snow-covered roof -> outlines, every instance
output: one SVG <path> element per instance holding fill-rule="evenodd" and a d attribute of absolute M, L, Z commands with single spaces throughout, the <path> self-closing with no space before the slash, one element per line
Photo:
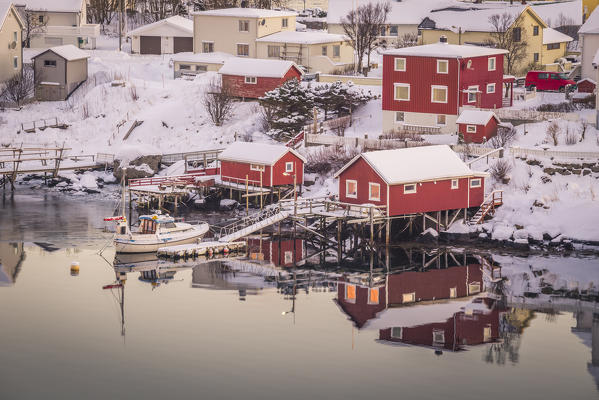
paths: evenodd
<path fill-rule="evenodd" d="M 587 19 L 581 27 L 578 32 L 580 34 L 599 34 L 599 8 L 595 8 L 595 9 Z"/>
<path fill-rule="evenodd" d="M 500 121 L 497 117 L 493 111 L 475 110 L 465 109 L 467 110 L 463 110 L 456 121 L 456 123 L 461 124 L 486 125 L 494 117 L 499 123 Z"/>
<path fill-rule="evenodd" d="M 483 174 L 472 171 L 448 145 L 434 145 L 402 149 L 384 150 L 363 153 L 357 156 L 336 173 L 333 177 L 337 177 L 360 157 L 361 157 L 376 171 L 381 178 L 391 185 L 470 176 L 482 176 Z"/>
<path fill-rule="evenodd" d="M 11 0 L 0 0 L 0 28 L 1 28 L 11 8 L 11 6 L 15 3 Z M 21 22 L 22 25 L 23 23 L 21 17 L 17 11 L 16 13 L 17 17 Z"/>
<path fill-rule="evenodd" d="M 281 78 L 288 72 L 290 68 L 295 67 L 301 74 L 302 72 L 300 68 L 294 63 L 290 61 L 280 60 L 245 58 L 237 57 L 235 58 L 227 59 L 222 67 L 219 71 L 220 74 L 243 76 L 253 76 L 264 77 Z"/>
<path fill-rule="evenodd" d="M 294 150 L 284 145 L 279 145 L 263 143 L 247 142 L 235 142 L 231 144 L 218 156 L 219 160 L 232 161 L 272 166 L 282 157 L 288 152 L 291 152 L 306 163 L 306 159 Z"/>
<path fill-rule="evenodd" d="M 592 61 L 592 65 L 596 67 L 599 66 L 599 50 L 597 50 Z"/>
<path fill-rule="evenodd" d="M 262 37 L 256 40 L 258 42 L 294 43 L 301 44 L 316 44 L 323 43 L 340 42 L 348 40 L 347 36 L 340 34 L 333 34 L 322 31 L 307 31 L 303 32 L 291 31 L 282 31 L 266 36 Z"/>
<path fill-rule="evenodd" d="M 493 15 L 506 13 L 515 18 L 521 14 L 528 6 L 518 4 L 511 6 L 504 6 L 500 8 L 491 8 L 476 6 L 462 7 L 451 7 L 453 9 L 434 11 L 426 16 L 435 23 L 435 29 L 444 29 L 457 33 L 461 28 L 462 32 L 466 31 L 483 32 L 490 32 L 495 30 L 489 19 Z"/>
<path fill-rule="evenodd" d="M 142 26 L 128 32 L 128 36 L 138 35 L 150 32 L 155 29 L 159 27 L 163 27 L 170 26 L 174 28 L 188 34 L 185 36 L 193 37 L 193 21 L 189 19 L 179 16 L 174 16 L 146 25 Z"/>
<path fill-rule="evenodd" d="M 65 45 L 53 47 L 43 51 L 32 57 L 35 58 L 47 52 L 47 51 L 51 51 L 55 53 L 63 58 L 68 61 L 72 61 L 91 57 L 88 53 L 80 49 L 73 45 L 69 44 L 70 45 Z"/>
<path fill-rule="evenodd" d="M 227 8 L 225 9 L 219 9 L 197 12 L 193 12 L 192 15 L 205 16 L 218 16 L 231 17 L 254 18 L 283 17 L 294 16 L 298 15 L 292 11 L 279 11 L 266 9 L 244 8 Z"/>
<path fill-rule="evenodd" d="M 87 0 L 14 0 L 15 5 L 24 5 L 27 10 L 36 11 L 63 12 L 79 12 L 82 8 L 83 2 Z"/>
<path fill-rule="evenodd" d="M 383 53 L 389 55 L 415 56 L 426 57 L 460 58 L 475 57 L 502 54 L 506 54 L 507 50 L 471 45 L 458 45 L 438 42 L 431 44 L 389 50 Z"/>
<path fill-rule="evenodd" d="M 543 28 L 543 44 L 570 42 L 574 40 L 573 38 L 556 30 L 552 28 Z"/>
<path fill-rule="evenodd" d="M 579 26 L 583 23 L 582 18 L 582 0 L 574 0 L 570 1 L 558 1 L 536 2 L 530 5 L 531 9 L 551 27 L 558 27 L 562 22 L 562 17 L 571 25 Z"/>
<path fill-rule="evenodd" d="M 580 79 L 577 83 L 578 84 L 583 83 L 581 82 L 587 81 L 591 83 L 596 85 L 597 82 L 593 79 L 589 78 L 584 78 Z"/>
<path fill-rule="evenodd" d="M 222 64 L 224 64 L 227 59 L 236 58 L 234 55 L 227 53 L 220 52 L 204 53 L 200 53 L 185 52 L 173 54 L 171 58 L 173 61 L 184 62 L 192 62 Z"/>

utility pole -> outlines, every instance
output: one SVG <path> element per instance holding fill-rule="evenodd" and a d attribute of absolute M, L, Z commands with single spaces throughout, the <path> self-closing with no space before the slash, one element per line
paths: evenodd
<path fill-rule="evenodd" d="M 123 0 L 120 0 L 119 9 L 119 51 L 122 51 L 122 33 L 123 17 Z"/>

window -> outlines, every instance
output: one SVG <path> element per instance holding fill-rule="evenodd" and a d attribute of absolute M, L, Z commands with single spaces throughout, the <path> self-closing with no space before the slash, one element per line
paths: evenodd
<path fill-rule="evenodd" d="M 249 32 L 249 20 L 239 20 L 239 31 L 242 32 Z"/>
<path fill-rule="evenodd" d="M 449 298 L 456 298 L 457 296 L 457 287 L 452 287 L 451 289 L 450 287 Z"/>
<path fill-rule="evenodd" d="M 13 58 L 13 65 L 14 69 L 17 69 L 18 67 L 18 58 L 19 57 L 15 56 Z"/>
<path fill-rule="evenodd" d="M 477 128 L 476 125 L 467 125 L 466 129 L 467 133 L 475 133 L 477 132 Z"/>
<path fill-rule="evenodd" d="M 389 30 L 390 34 L 390 36 L 398 36 L 398 26 L 396 25 L 391 25 Z"/>
<path fill-rule="evenodd" d="M 369 183 L 369 200 L 378 201 L 380 201 L 380 184 L 376 183 Z"/>
<path fill-rule="evenodd" d="M 397 71 L 406 71 L 406 59 L 404 58 L 395 58 L 394 63 L 394 70 Z"/>
<path fill-rule="evenodd" d="M 386 28 L 385 26 L 381 26 L 380 29 L 380 36 L 386 36 Z"/>
<path fill-rule="evenodd" d="M 283 28 L 288 27 L 288 18 L 283 18 L 282 21 L 282 26 Z"/>
<path fill-rule="evenodd" d="M 452 179 L 451 182 L 451 189 L 458 189 L 459 187 L 459 180 L 457 179 Z"/>
<path fill-rule="evenodd" d="M 207 66 L 205 65 L 196 65 L 195 67 L 196 71 L 205 72 L 207 72 Z"/>
<path fill-rule="evenodd" d="M 487 83 L 486 92 L 488 94 L 495 93 L 495 89 L 496 85 L 495 83 L 489 83 L 488 85 Z"/>
<path fill-rule="evenodd" d="M 447 103 L 447 86 L 440 86 L 434 85 L 432 86 L 431 87 L 431 102 L 434 103 Z"/>
<path fill-rule="evenodd" d="M 268 57 L 271 58 L 280 58 L 280 46 L 270 45 L 268 45 Z"/>
<path fill-rule="evenodd" d="M 321 49 L 321 55 L 326 56 L 327 56 L 327 46 L 322 46 Z"/>
<path fill-rule="evenodd" d="M 442 330 L 433 330 L 433 344 L 444 344 L 445 342 L 444 331 Z"/>
<path fill-rule="evenodd" d="M 377 288 L 371 288 L 369 289 L 368 298 L 368 304 L 379 304 L 379 289 Z"/>
<path fill-rule="evenodd" d="M 411 293 L 404 293 L 402 296 L 402 303 L 406 303 L 415 302 L 415 292 Z"/>
<path fill-rule="evenodd" d="M 512 33 L 513 41 L 516 42 L 520 42 L 521 40 L 522 35 L 521 34 L 521 28 L 519 27 L 514 27 Z"/>
<path fill-rule="evenodd" d="M 345 287 L 345 299 L 350 301 L 354 301 L 355 303 L 356 295 L 356 286 L 351 284 L 346 284 Z"/>
<path fill-rule="evenodd" d="M 253 77 L 247 76 L 245 78 L 245 83 L 248 84 L 257 84 L 257 77 Z"/>
<path fill-rule="evenodd" d="M 179 70 L 191 70 L 191 65 L 185 64 L 180 64 L 179 66 Z"/>
<path fill-rule="evenodd" d="M 13 41 L 17 42 L 18 38 L 18 34 L 15 30 L 15 32 L 13 32 Z"/>
<path fill-rule="evenodd" d="M 540 73 L 539 75 L 538 73 L 538 78 L 541 79 L 549 79 L 549 74 L 547 73 Z"/>
<path fill-rule="evenodd" d="M 259 171 L 263 172 L 265 170 L 265 166 L 263 165 L 254 164 L 250 164 L 250 170 L 255 171 Z"/>
<path fill-rule="evenodd" d="M 448 72 L 448 61 L 446 60 L 437 60 L 437 73 L 442 74 L 447 74 Z"/>
<path fill-rule="evenodd" d="M 38 18 L 38 22 L 40 23 L 44 23 L 44 17 L 43 15 L 39 15 Z"/>
<path fill-rule="evenodd" d="M 202 42 L 202 47 L 203 45 L 202 51 L 205 53 L 210 53 L 214 52 L 214 43 L 212 42 Z"/>
<path fill-rule="evenodd" d="M 293 261 L 293 252 L 291 251 L 285 251 L 284 254 L 284 263 L 287 264 L 291 264 Z"/>
<path fill-rule="evenodd" d="M 44 60 L 44 67 L 56 67 L 56 60 Z"/>
<path fill-rule="evenodd" d="M 490 341 L 491 339 L 491 325 L 489 324 L 483 328 L 483 341 L 486 342 Z"/>
<path fill-rule="evenodd" d="M 335 58 L 339 58 L 340 56 L 340 45 L 334 45 L 332 46 L 333 50 L 333 57 Z"/>
<path fill-rule="evenodd" d="M 249 56 L 249 45 L 247 44 L 237 44 L 237 55 L 240 56 Z"/>
<path fill-rule="evenodd" d="M 539 26 L 533 26 L 533 36 L 538 36 L 539 34 Z"/>
<path fill-rule="evenodd" d="M 440 114 L 436 116 L 436 119 L 437 125 L 446 125 L 446 115 Z"/>
<path fill-rule="evenodd" d="M 394 99 L 398 101 L 409 101 L 410 99 L 410 86 L 409 84 L 399 83 L 395 83 L 394 86 Z"/>
<path fill-rule="evenodd" d="M 495 71 L 496 69 L 496 58 L 494 57 L 490 57 L 488 60 L 488 71 Z"/>
<path fill-rule="evenodd" d="M 292 162 L 286 162 L 285 167 L 285 172 L 293 172 L 294 168 L 294 163 Z"/>
<path fill-rule="evenodd" d="M 534 53 L 533 56 L 533 62 L 538 63 L 539 61 L 539 53 Z"/>
<path fill-rule="evenodd" d="M 560 49 L 560 43 L 549 43 L 551 44 L 547 44 L 547 49 L 550 50 Z"/>
<path fill-rule="evenodd" d="M 396 111 L 395 114 L 395 121 L 396 123 L 400 122 L 404 122 L 405 120 L 405 116 L 404 112 Z"/>
<path fill-rule="evenodd" d="M 470 182 L 470 188 L 476 188 L 481 187 L 481 179 L 479 178 L 475 179 L 471 179 Z"/>
<path fill-rule="evenodd" d="M 346 180 L 346 197 L 351 198 L 357 198 L 357 181 L 355 180 Z"/>
<path fill-rule="evenodd" d="M 404 194 L 412 194 L 417 192 L 416 185 L 417 184 L 405 184 L 404 187 Z"/>
<path fill-rule="evenodd" d="M 479 293 L 481 289 L 480 284 L 479 282 L 473 282 L 468 285 L 468 290 L 469 294 L 475 294 Z"/>
<path fill-rule="evenodd" d="M 402 328 L 400 327 L 392 327 L 391 330 L 391 338 L 398 339 L 402 340 Z"/>
<path fill-rule="evenodd" d="M 477 98 L 478 90 L 478 86 L 469 86 L 467 90 L 468 96 L 467 101 L 468 103 L 472 103 L 476 102 Z"/>

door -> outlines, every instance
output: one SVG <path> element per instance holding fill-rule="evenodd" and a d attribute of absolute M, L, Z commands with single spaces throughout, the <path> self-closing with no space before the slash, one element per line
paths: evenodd
<path fill-rule="evenodd" d="M 152 54 L 161 55 L 161 37 L 157 36 L 140 36 L 140 54 Z"/>
<path fill-rule="evenodd" d="M 189 52 L 193 52 L 193 38 L 191 37 L 174 37 L 174 53 Z"/>

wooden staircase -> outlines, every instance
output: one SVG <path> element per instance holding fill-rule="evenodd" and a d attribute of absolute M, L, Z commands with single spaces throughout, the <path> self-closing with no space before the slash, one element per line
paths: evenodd
<path fill-rule="evenodd" d="M 485 216 L 494 214 L 495 208 L 503 204 L 503 200 L 502 198 L 503 194 L 503 190 L 494 190 L 484 199 L 482 204 L 473 217 L 470 218 L 468 222 L 471 225 L 479 224 L 484 222 Z"/>

